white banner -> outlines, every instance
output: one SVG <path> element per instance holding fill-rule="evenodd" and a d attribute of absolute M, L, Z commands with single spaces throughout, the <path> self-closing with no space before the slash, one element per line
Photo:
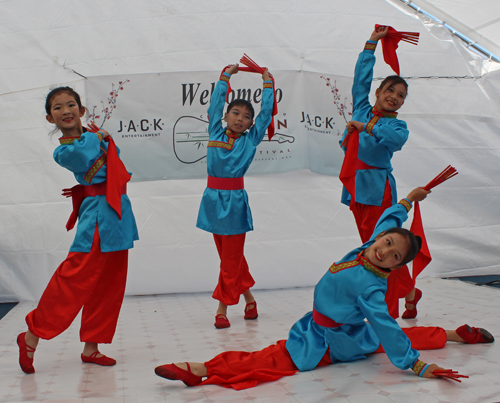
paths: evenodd
<path fill-rule="evenodd" d="M 86 105 L 93 120 L 112 134 L 121 151 L 122 158 L 129 170 L 133 172 L 133 181 L 198 178 L 206 176 L 206 148 L 208 140 L 208 129 L 207 110 L 218 76 L 212 72 L 192 72 L 188 73 L 165 73 L 132 75 L 127 77 L 107 76 L 89 78 L 86 82 Z M 308 73 L 288 71 L 276 71 L 276 98 L 278 102 L 278 114 L 275 118 L 276 134 L 271 141 L 265 140 L 259 145 L 249 173 L 254 174 L 282 173 L 307 168 L 321 174 L 338 175 L 343 157 L 338 144 L 339 135 L 343 132 L 351 107 L 350 95 L 351 79 Z M 262 81 L 260 75 L 241 72 L 231 79 L 232 91 L 228 96 L 228 103 L 237 97 L 251 101 L 258 115 L 260 108 Z"/>

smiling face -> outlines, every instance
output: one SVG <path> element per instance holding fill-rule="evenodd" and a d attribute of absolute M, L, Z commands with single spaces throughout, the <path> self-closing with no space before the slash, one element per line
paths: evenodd
<path fill-rule="evenodd" d="M 394 270 L 400 267 L 404 258 L 406 257 L 410 249 L 410 246 L 407 238 L 399 233 L 388 233 L 390 234 L 381 233 L 376 237 L 376 241 L 369 247 L 365 250 L 363 255 L 373 264 L 381 268 Z"/>
<path fill-rule="evenodd" d="M 252 112 L 244 105 L 235 105 L 226 113 L 224 117 L 224 121 L 227 122 L 227 127 L 234 133 L 243 133 L 250 128 L 253 124 Z"/>
<path fill-rule="evenodd" d="M 407 95 L 407 90 L 405 85 L 401 83 L 388 83 L 382 88 L 378 88 L 375 93 L 377 98 L 374 106 L 378 111 L 382 111 L 395 112 L 400 109 L 402 105 L 403 105 Z"/>
<path fill-rule="evenodd" d="M 83 131 L 81 120 L 85 113 L 85 108 L 79 106 L 73 95 L 71 95 L 66 92 L 60 92 L 52 98 L 50 105 L 50 113 L 46 117 L 47 121 L 57 126 L 62 132 L 64 137 L 73 136 L 79 136 Z"/>

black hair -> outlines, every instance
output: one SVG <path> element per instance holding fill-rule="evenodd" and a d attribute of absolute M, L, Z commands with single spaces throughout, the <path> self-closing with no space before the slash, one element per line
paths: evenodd
<path fill-rule="evenodd" d="M 392 75 L 385 78 L 380 85 L 378 89 L 382 90 L 383 89 L 387 86 L 388 87 L 392 85 L 399 84 L 403 84 L 405 87 L 407 94 L 408 92 L 408 85 L 406 81 L 401 77 L 397 75 Z"/>
<path fill-rule="evenodd" d="M 408 263 L 413 260 L 421 249 L 422 241 L 421 237 L 415 235 L 410 231 L 404 228 L 394 227 L 385 231 L 383 235 L 386 235 L 392 233 L 396 233 L 403 236 L 408 240 L 409 248 L 408 253 L 404 257 L 399 265 L 402 266 Z"/>
<path fill-rule="evenodd" d="M 255 113 L 253 106 L 250 102 L 244 99 L 235 99 L 229 104 L 227 110 L 227 114 L 233 108 L 237 106 L 244 106 L 250 111 L 251 115 L 251 119 L 253 120 Z"/>
<path fill-rule="evenodd" d="M 58 87 L 50 91 L 46 98 L 45 106 L 45 110 L 47 114 L 47 115 L 51 115 L 51 105 L 54 97 L 64 92 L 71 96 L 73 96 L 80 109 L 83 107 L 82 104 L 79 94 L 73 89 L 71 87 L 65 86 L 67 87 Z"/>

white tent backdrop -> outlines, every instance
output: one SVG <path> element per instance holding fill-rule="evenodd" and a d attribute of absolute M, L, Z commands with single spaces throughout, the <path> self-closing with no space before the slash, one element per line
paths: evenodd
<path fill-rule="evenodd" d="M 245 53 L 274 72 L 279 87 L 281 75 L 286 91 L 279 113 L 287 112 L 287 132 L 297 140 L 294 154 L 303 164 L 299 170 L 249 174 L 246 180 L 256 230 L 247 235 L 246 255 L 259 289 L 314 285 L 331 263 L 360 242 L 349 208 L 340 204 L 339 157 L 337 129 L 326 132 L 309 130 L 303 116 L 336 116 L 337 111 L 319 76 L 336 77 L 347 96 L 356 58 L 376 23 L 391 25 L 399 30 L 422 32 L 418 47 L 402 43 L 398 50 L 402 76 L 409 77 L 409 96 L 399 115 L 410 127 L 410 138 L 403 150 L 394 155 L 393 164 L 400 198 L 417 185 L 425 184 L 448 164 L 455 166 L 461 174 L 437 188 L 422 205 L 422 213 L 433 260 L 421 276 L 448 276 L 500 274 L 497 252 L 500 235 L 500 195 L 498 165 L 500 154 L 500 73 L 497 65 L 469 51 L 444 28 L 414 17 L 413 12 L 382 0 L 342 1 L 338 0 L 214 1 L 147 0 L 135 1 L 71 1 L 0 0 L 0 137 L 1 190 L 0 197 L 0 301 L 37 300 L 53 272 L 66 255 L 75 232 L 66 232 L 64 226 L 71 210 L 71 202 L 60 196 L 60 190 L 76 183 L 72 174 L 59 167 L 51 158 L 57 135 L 50 138 L 43 108 L 46 94 L 54 86 L 71 85 L 87 100 L 99 96 L 85 92 L 89 83 L 105 76 L 133 78 L 149 73 L 189 75 L 192 83 L 217 79 L 223 66 L 236 62 Z M 218 258 L 211 235 L 195 228 L 197 211 L 205 183 L 204 177 L 193 175 L 193 179 L 134 181 L 128 188 L 141 238 L 130 254 L 127 294 L 146 294 L 213 290 L 218 278 Z M 375 78 L 392 74 L 378 47 Z M 485 1 L 490 15 L 499 15 L 500 3 Z M 124 154 L 125 163 L 134 165 L 134 153 Z M 286 79 L 303 73 L 307 79 Z M 168 103 L 160 112 L 169 117 Z M 245 79 L 243 74 L 235 77 L 234 81 Z"/>

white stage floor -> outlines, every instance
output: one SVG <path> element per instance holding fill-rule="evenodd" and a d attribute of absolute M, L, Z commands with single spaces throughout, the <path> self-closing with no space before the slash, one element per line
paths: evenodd
<path fill-rule="evenodd" d="M 114 342 L 101 348 L 102 352 L 119 361 L 113 368 L 81 363 L 80 356 L 82 345 L 79 341 L 79 317 L 65 333 L 50 341 L 41 340 L 35 358 L 36 374 L 25 375 L 18 366 L 18 349 L 15 341 L 17 334 L 25 330 L 24 316 L 35 306 L 31 303 L 20 303 L 0 321 L 0 402 L 7 403 L 31 401 L 49 403 L 174 402 L 291 403 L 327 402 L 344 403 L 392 403 L 396 402 L 441 403 L 500 402 L 500 324 L 499 317 L 500 289 L 481 287 L 453 280 L 423 279 L 417 283 L 423 291 L 417 320 L 400 321 L 401 326 L 424 325 L 439 325 L 447 329 L 454 329 L 465 323 L 487 329 L 499 339 L 496 343 L 485 345 L 448 344 L 444 350 L 422 351 L 421 358 L 470 376 L 460 384 L 449 380 L 419 379 L 410 370 L 401 371 L 392 365 L 385 354 L 375 354 L 364 360 L 321 368 L 241 391 L 236 391 L 213 385 L 189 388 L 179 381 L 168 381 L 156 376 L 153 370 L 157 365 L 181 361 L 205 361 L 225 350 L 257 350 L 286 337 L 289 328 L 298 318 L 311 309 L 312 288 L 255 291 L 260 317 L 254 321 L 243 321 L 244 302 L 230 309 L 228 315 L 232 325 L 230 329 L 216 330 L 213 325 L 216 302 L 209 293 L 127 297 L 124 302 Z"/>

